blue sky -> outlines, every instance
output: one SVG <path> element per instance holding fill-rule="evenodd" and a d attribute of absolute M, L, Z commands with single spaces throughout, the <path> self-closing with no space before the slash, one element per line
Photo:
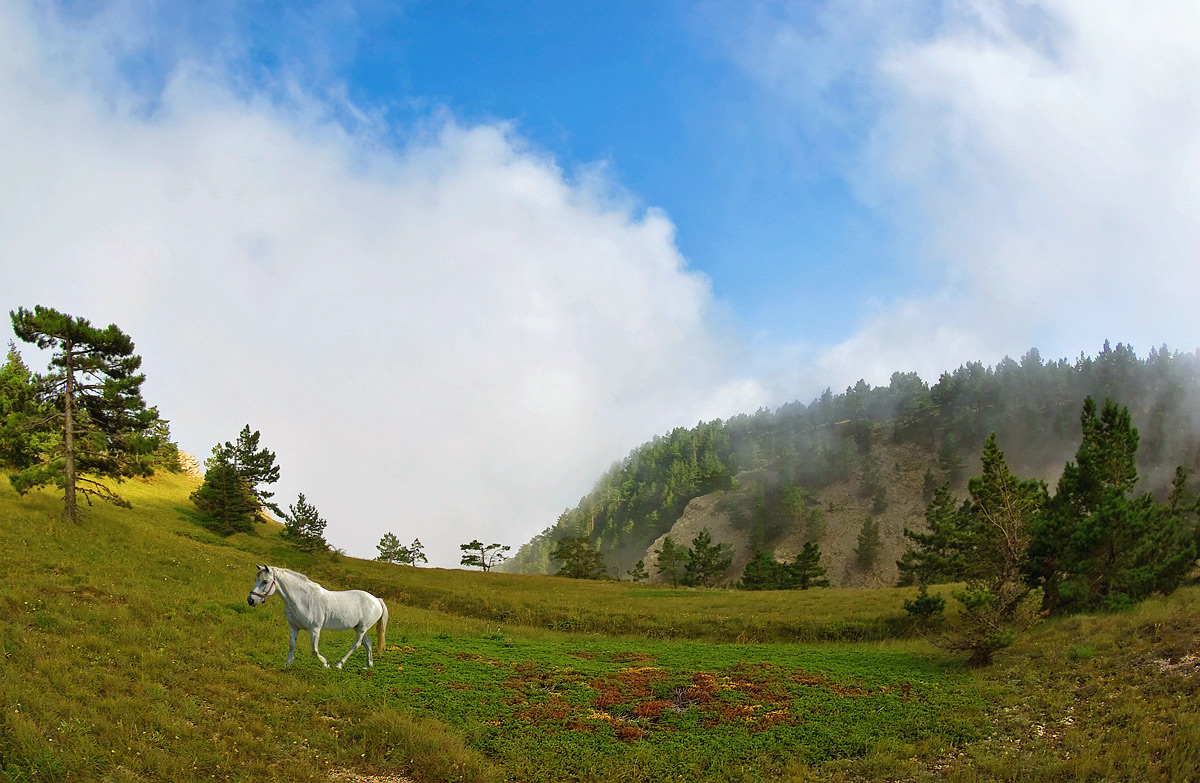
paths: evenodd
<path fill-rule="evenodd" d="M 205 3 L 135 0 L 12 1 L 0 7 L 0 250 L 6 308 L 48 305 L 127 330 L 145 359 L 148 399 L 160 407 L 181 447 L 202 457 L 249 422 L 280 458 L 284 502 L 301 492 L 330 520 L 330 541 L 357 556 L 371 556 L 382 533 L 423 537 L 436 565 L 457 564 L 457 544 L 475 537 L 520 545 L 580 498 L 610 463 L 670 427 L 752 411 L 915 370 L 928 381 L 968 360 L 994 363 L 1037 347 L 1046 359 L 1095 353 L 1105 340 L 1191 351 L 1200 343 L 1200 263 L 1200 35 L 1200 5 L 1059 0 L 529 3 L 215 0 Z"/>

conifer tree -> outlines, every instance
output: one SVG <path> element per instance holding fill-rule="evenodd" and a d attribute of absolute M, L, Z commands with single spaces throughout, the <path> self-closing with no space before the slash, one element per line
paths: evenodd
<path fill-rule="evenodd" d="M 53 482 L 64 491 L 64 519 L 75 523 L 79 517 L 78 497 L 102 499 L 127 508 L 128 504 L 103 479 L 121 480 L 137 475 L 148 475 L 153 471 L 145 457 L 157 446 L 151 430 L 158 417 L 156 409 L 147 407 L 140 392 L 145 376 L 139 372 L 142 359 L 134 353 L 133 341 L 113 324 L 100 330 L 84 319 L 67 315 L 38 305 L 31 311 L 21 308 L 9 313 L 17 338 L 52 351 L 49 372 L 32 380 L 37 404 L 5 424 L 25 432 L 54 433 L 57 437 L 37 453 L 23 455 L 31 463 L 9 477 L 19 493 Z"/>
<path fill-rule="evenodd" d="M 379 554 L 377 560 L 394 564 L 405 562 L 408 556 L 408 550 L 400 544 L 399 540 L 394 533 L 388 532 L 383 535 L 377 547 Z"/>
<path fill-rule="evenodd" d="M 630 570 L 629 569 L 628 575 L 631 581 L 638 583 L 645 582 L 649 576 L 645 568 L 644 560 L 638 560 Z"/>
<path fill-rule="evenodd" d="M 770 552 L 763 550 L 758 550 L 746 566 L 743 572 L 739 587 L 746 590 L 771 590 L 780 589 L 780 577 L 781 565 Z"/>
<path fill-rule="evenodd" d="M 207 468 L 202 485 L 191 494 L 191 499 L 203 515 L 203 525 L 220 535 L 227 536 L 240 532 L 250 532 L 259 509 L 257 501 L 249 491 L 243 478 L 225 455 L 215 455 L 205 462 Z"/>
<path fill-rule="evenodd" d="M 557 575 L 585 579 L 600 579 L 606 575 L 603 558 L 586 535 L 565 537 L 560 540 L 551 554 L 551 559 L 561 562 Z"/>
<path fill-rule="evenodd" d="M 818 545 L 814 542 L 807 542 L 787 570 L 789 583 L 788 587 L 805 590 L 812 588 L 831 586 L 829 580 L 825 577 L 826 571 L 820 564 L 822 554 Z"/>
<path fill-rule="evenodd" d="M 728 544 L 713 544 L 708 530 L 704 529 L 692 540 L 692 548 L 688 551 L 685 572 L 686 583 L 707 587 L 712 586 L 721 575 L 728 569 L 732 562 L 732 558 L 728 553 Z"/>
<path fill-rule="evenodd" d="M 877 520 L 869 515 L 864 521 L 857 538 L 857 546 L 855 550 L 857 564 L 864 571 L 869 571 L 875 564 L 879 550 L 882 544 Z"/>
<path fill-rule="evenodd" d="M 976 520 L 969 512 L 969 502 L 960 505 L 950 491 L 948 483 L 935 489 L 926 509 L 925 518 L 929 533 L 921 533 L 905 528 L 904 534 L 915 546 L 906 551 L 897 563 L 900 571 L 900 586 L 935 584 L 965 580 L 967 575 L 967 561 L 973 551 Z"/>
<path fill-rule="evenodd" d="M 1107 400 L 1100 412 L 1089 396 L 1081 412 L 1082 440 L 1074 461 L 1065 466 L 1054 497 L 1036 521 L 1026 563 L 1027 576 L 1045 589 L 1047 609 L 1060 612 L 1103 607 L 1115 608 L 1144 598 L 1156 591 L 1169 592 L 1180 584 L 1195 558 L 1195 543 L 1189 539 L 1181 514 L 1145 495 L 1138 499 L 1130 496 L 1137 481 L 1136 459 L 1138 432 L 1132 425 L 1128 409 Z"/>
<path fill-rule="evenodd" d="M 685 573 L 689 552 L 674 542 L 669 535 L 664 537 L 657 554 L 656 569 L 657 574 L 670 581 L 673 587 L 677 587 Z"/>
<path fill-rule="evenodd" d="M 327 523 L 319 514 L 316 508 L 307 501 L 304 494 L 300 492 L 296 504 L 289 506 L 288 512 L 282 514 L 285 526 L 283 537 L 294 542 L 305 551 L 316 551 L 328 549 L 328 545 L 323 536 Z"/>
<path fill-rule="evenodd" d="M 506 559 L 506 552 L 510 550 L 510 546 L 493 543 L 485 545 L 477 539 L 459 546 L 464 553 L 460 559 L 460 564 L 469 567 L 477 567 L 486 572 L 502 562 Z"/>
<path fill-rule="evenodd" d="M 406 555 L 402 560 L 412 567 L 417 567 L 418 561 L 428 563 L 428 559 L 424 553 L 424 547 L 417 537 L 415 538 L 411 545 L 403 549 Z"/>
<path fill-rule="evenodd" d="M 996 651 L 1012 644 L 1018 635 L 1037 620 L 1041 592 L 1032 592 L 1022 577 L 1021 564 L 1031 536 L 1033 521 L 1046 501 L 1045 484 L 1035 480 L 1021 480 L 1012 473 L 993 433 L 986 441 L 982 457 L 983 472 L 969 481 L 971 503 L 969 512 L 976 521 L 970 527 L 972 538 L 965 557 L 966 588 L 952 594 L 961 603 L 960 622 L 949 630 L 941 642 L 946 648 L 970 652 L 972 665 L 988 665 Z"/>

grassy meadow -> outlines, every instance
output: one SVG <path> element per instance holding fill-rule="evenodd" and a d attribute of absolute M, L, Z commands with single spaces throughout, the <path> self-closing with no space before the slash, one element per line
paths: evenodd
<path fill-rule="evenodd" d="M 182 475 L 122 485 L 133 510 L 96 505 L 79 526 L 62 523 L 60 498 L 46 491 L 21 498 L 0 481 L 0 781 L 146 780 L 317 781 L 402 775 L 418 781 L 644 781 L 1089 780 L 1200 781 L 1200 588 L 1190 587 L 1124 613 L 1048 620 L 979 672 L 911 634 L 901 616 L 909 590 L 766 592 L 679 590 L 539 577 L 396 566 L 290 549 L 272 531 L 221 539 L 196 526 L 188 496 L 196 482 Z M 365 588 L 385 598 L 391 612 L 387 644 L 369 673 L 361 651 L 340 671 L 320 668 L 301 634 L 294 667 L 284 669 L 288 633 L 278 597 L 256 610 L 245 604 L 257 561 L 293 567 L 332 589 Z M 325 632 L 321 651 L 334 659 L 352 642 L 351 634 Z"/>

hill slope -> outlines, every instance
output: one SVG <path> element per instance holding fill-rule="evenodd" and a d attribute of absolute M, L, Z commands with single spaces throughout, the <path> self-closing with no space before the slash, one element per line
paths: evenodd
<path fill-rule="evenodd" d="M 819 542 L 831 580 L 837 587 L 894 585 L 896 559 L 904 550 L 903 528 L 923 529 L 924 510 L 934 487 L 947 482 L 961 497 L 967 478 L 977 472 L 983 441 L 994 431 L 1016 474 L 1053 483 L 1080 443 L 1079 414 L 1085 397 L 1114 400 L 1129 408 L 1142 437 L 1138 454 L 1139 492 L 1165 493 L 1176 466 L 1185 466 L 1194 477 L 1200 468 L 1200 353 L 1183 354 L 1155 348 L 1143 360 L 1129 346 L 1106 344 L 1098 356 L 1044 363 L 1036 350 L 991 368 L 975 362 L 943 374 L 932 387 L 914 374 L 894 373 L 887 387 L 872 387 L 862 381 L 837 396 L 828 390 L 811 404 L 792 403 L 778 409 L 680 428 L 639 447 L 597 481 L 594 490 L 521 549 L 506 567 L 522 573 L 552 573 L 557 567 L 548 557 L 558 539 L 568 535 L 587 535 L 605 557 L 611 573 L 624 575 L 637 560 L 649 561 L 665 534 L 686 546 L 701 527 L 733 545 L 734 563 L 726 577 L 733 581 L 756 550 L 765 548 L 781 560 L 793 556 L 807 539 Z M 869 516 L 879 525 L 882 543 L 873 565 L 860 567 L 854 552 L 859 532 Z"/>
<path fill-rule="evenodd" d="M 61 501 L 49 493 L 16 494 L 0 483 L 0 779 L 8 781 L 259 780 L 268 781 L 395 780 L 397 772 L 421 780 L 666 780 L 779 781 L 1088 779 L 1184 781 L 1200 775 L 1200 649 L 1200 590 L 1194 587 L 1122 614 L 1051 621 L 1009 650 L 994 669 L 974 673 L 920 641 L 904 640 L 901 603 L 914 593 L 905 589 L 789 592 L 680 591 L 556 578 L 412 568 L 292 551 L 271 530 L 219 540 L 193 524 L 188 496 L 196 479 L 168 476 L 123 486 L 133 510 L 96 506 L 80 526 L 59 523 Z M 285 670 L 286 628 L 278 600 L 251 611 L 245 600 L 257 561 L 293 566 L 333 588 L 364 587 L 386 598 L 392 611 L 387 646 L 372 672 L 324 670 L 306 652 Z M 347 634 L 325 634 L 322 648 L 345 649 Z"/>

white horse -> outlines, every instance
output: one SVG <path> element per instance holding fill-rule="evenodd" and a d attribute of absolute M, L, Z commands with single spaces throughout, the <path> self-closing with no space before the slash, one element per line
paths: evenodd
<path fill-rule="evenodd" d="M 309 632 L 313 652 L 325 667 L 329 667 L 328 661 L 320 654 L 318 647 L 321 630 L 355 630 L 357 635 L 353 646 L 337 664 L 339 669 L 359 646 L 365 644 L 368 670 L 373 666 L 372 646 L 366 631 L 377 624 L 378 648 L 383 651 L 388 614 L 386 604 L 376 596 L 361 590 L 329 591 L 304 575 L 289 569 L 259 565 L 256 582 L 247 599 L 250 606 L 257 606 L 277 591 L 284 602 L 286 618 L 290 627 L 290 646 L 285 666 L 293 663 L 298 632 L 303 628 Z"/>

